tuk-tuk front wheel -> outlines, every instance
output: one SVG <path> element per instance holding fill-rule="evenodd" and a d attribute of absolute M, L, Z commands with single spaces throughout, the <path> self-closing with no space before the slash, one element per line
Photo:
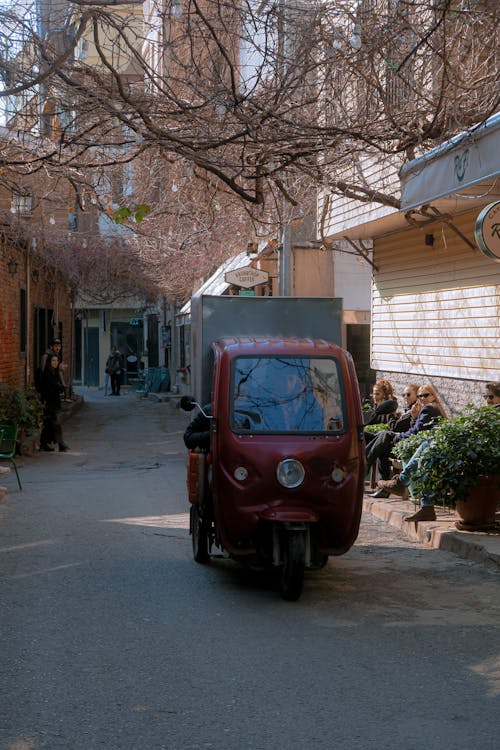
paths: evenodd
<path fill-rule="evenodd" d="M 281 573 L 280 593 L 283 599 L 290 601 L 294 601 L 298 599 L 302 593 L 305 563 L 305 535 L 304 531 L 290 530 L 284 534 L 282 556 L 283 554 L 283 562 Z"/>
<path fill-rule="evenodd" d="M 195 561 L 201 564 L 205 564 L 210 560 L 209 547 L 209 535 L 206 523 L 203 519 L 200 513 L 198 504 L 192 504 L 190 510 L 190 529 L 192 540 L 193 557 Z"/>

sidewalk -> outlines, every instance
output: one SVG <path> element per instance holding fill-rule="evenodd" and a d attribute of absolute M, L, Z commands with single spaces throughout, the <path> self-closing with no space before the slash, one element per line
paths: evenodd
<path fill-rule="evenodd" d="M 405 517 L 415 512 L 415 505 L 410 501 L 405 501 L 398 497 L 383 499 L 377 499 L 365 494 L 363 502 L 363 511 L 368 513 L 399 529 L 409 538 L 430 547 L 451 552 L 465 559 L 484 564 L 496 571 L 500 571 L 500 512 L 497 511 L 497 530 L 492 532 L 464 532 L 456 530 L 454 523 L 457 517 L 452 509 L 436 507 L 437 520 L 431 522 L 409 523 L 403 521 Z"/>

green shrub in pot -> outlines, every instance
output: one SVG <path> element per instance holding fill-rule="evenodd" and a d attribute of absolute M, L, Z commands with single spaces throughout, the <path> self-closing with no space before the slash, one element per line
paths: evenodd
<path fill-rule="evenodd" d="M 426 430 L 417 433 L 396 443 L 392 450 L 392 454 L 404 464 L 408 462 L 423 441 L 427 441 L 431 439 L 432 431 Z"/>
<path fill-rule="evenodd" d="M 431 443 L 421 454 L 419 464 L 412 477 L 412 485 L 416 494 L 435 504 L 445 504 L 453 507 L 458 499 L 466 499 L 471 489 L 477 485 L 480 476 L 493 476 L 500 475 L 500 409 L 489 406 L 476 407 L 468 406 L 459 415 L 442 421 L 431 431 L 423 434 Z M 405 448 L 402 444 L 405 440 L 397 447 L 400 451 Z M 407 451 L 417 446 L 406 446 Z"/>
<path fill-rule="evenodd" d="M 43 423 L 43 405 L 38 394 L 34 389 L 28 388 L 23 390 L 0 383 L 0 424 L 13 424 L 23 428 L 26 435 L 31 435 L 37 432 L 41 427 Z"/>

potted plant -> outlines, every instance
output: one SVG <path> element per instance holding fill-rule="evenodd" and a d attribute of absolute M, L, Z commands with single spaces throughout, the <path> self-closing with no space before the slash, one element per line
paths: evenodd
<path fill-rule="evenodd" d="M 468 406 L 457 416 L 442 421 L 429 433 L 423 433 L 430 440 L 430 444 L 421 455 L 418 468 L 412 478 L 412 485 L 415 493 L 434 503 L 455 507 L 462 520 L 461 528 L 468 526 L 475 528 L 484 527 L 494 523 L 496 506 L 500 499 L 500 409 L 489 406 L 476 407 Z"/>
<path fill-rule="evenodd" d="M 21 445 L 26 437 L 29 438 L 36 435 L 40 430 L 43 423 L 43 405 L 37 392 L 31 388 L 27 388 L 23 390 L 2 384 L 0 387 L 0 424 L 13 424 L 19 426 L 18 441 Z"/>

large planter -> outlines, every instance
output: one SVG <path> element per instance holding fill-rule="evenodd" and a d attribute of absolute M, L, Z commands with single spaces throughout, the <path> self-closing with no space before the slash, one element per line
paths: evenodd
<path fill-rule="evenodd" d="M 21 426 L 18 431 L 17 448 L 17 453 L 22 456 L 33 456 L 35 453 L 39 443 L 40 433 L 39 431 L 27 435 L 23 427 Z"/>
<path fill-rule="evenodd" d="M 480 476 L 477 485 L 471 489 L 466 499 L 456 501 L 456 510 L 461 519 L 455 523 L 457 528 L 461 530 L 476 531 L 490 530 L 495 527 L 495 516 L 497 505 L 500 501 L 500 475 L 492 475 L 490 476 Z"/>

